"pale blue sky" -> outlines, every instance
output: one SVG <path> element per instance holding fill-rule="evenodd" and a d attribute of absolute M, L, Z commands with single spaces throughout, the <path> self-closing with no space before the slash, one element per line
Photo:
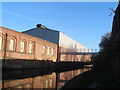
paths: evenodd
<path fill-rule="evenodd" d="M 15 30 L 20 32 L 33 28 L 35 28 L 35 25 L 39 23 L 44 25 L 49 28 L 63 32 L 67 35 L 89 48 L 92 49 L 98 49 L 98 45 L 101 39 L 101 36 L 105 34 L 106 32 L 110 32 L 112 27 L 113 14 L 112 16 L 109 16 L 111 12 L 109 9 L 110 8 L 116 9 L 117 5 L 117 2 L 84 2 L 86 3 L 80 2 L 55 2 L 44 2 L 46 3 L 40 2 L 7 2 L 9 3 L 6 2 L 2 3 L 2 25 L 0 25 L 1 26 Z"/>

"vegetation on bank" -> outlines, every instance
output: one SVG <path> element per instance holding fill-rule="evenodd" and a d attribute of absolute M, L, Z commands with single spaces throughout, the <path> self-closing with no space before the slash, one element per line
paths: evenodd
<path fill-rule="evenodd" d="M 101 72 L 103 73 L 100 72 L 89 71 L 85 72 L 77 76 L 66 83 L 65 86 L 64 86 L 59 90 L 63 90 L 67 88 L 93 88 L 101 90 L 101 89 L 106 88 L 120 88 L 120 87 L 119 83 L 117 83 L 114 77 L 114 74 L 112 74 L 109 72 L 105 73 L 107 72 Z"/>
<path fill-rule="evenodd" d="M 111 38 L 110 40 L 111 33 L 106 33 L 103 37 L 102 35 L 101 41 L 99 45 L 100 49 L 99 53 L 94 57 L 93 56 L 93 60 L 94 68 L 92 68 L 96 71 L 100 71 L 104 72 L 104 71 L 108 72 L 114 69 L 113 68 L 113 67 L 115 59 L 115 53 L 112 45 Z"/>

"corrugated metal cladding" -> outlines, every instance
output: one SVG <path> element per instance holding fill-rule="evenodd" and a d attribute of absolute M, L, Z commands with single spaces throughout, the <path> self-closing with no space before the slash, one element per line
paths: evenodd
<path fill-rule="evenodd" d="M 27 31 L 22 32 L 25 33 L 39 38 L 49 41 L 58 45 L 61 47 L 72 49 L 77 49 L 77 51 L 81 51 L 81 49 L 89 49 L 78 42 L 74 40 L 68 36 L 63 33 L 59 31 L 49 29 L 40 27 L 37 28 L 34 28 Z"/>
<path fill-rule="evenodd" d="M 43 28 L 35 28 L 22 32 L 23 33 L 29 34 L 29 35 L 37 37 L 51 42 L 57 44 L 59 44 L 59 31 L 51 30 Z"/>
<path fill-rule="evenodd" d="M 66 48 L 77 49 L 79 52 L 80 50 L 81 49 L 89 49 L 78 42 L 74 40 L 63 33 L 61 31 L 59 34 L 59 46 L 62 47 Z"/>

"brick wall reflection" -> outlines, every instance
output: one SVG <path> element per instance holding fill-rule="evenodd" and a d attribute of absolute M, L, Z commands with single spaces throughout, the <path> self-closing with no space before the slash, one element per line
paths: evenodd
<path fill-rule="evenodd" d="M 11 80 L 3 80 L 3 81 L 2 85 L 5 90 L 13 90 L 17 88 L 21 89 L 25 88 L 29 89 L 28 90 L 33 88 L 37 88 L 41 89 L 41 90 L 46 88 L 51 89 L 56 89 L 56 88 L 58 89 L 62 87 L 66 83 L 73 78 L 78 75 L 86 71 L 90 70 L 91 69 L 84 68 L 82 69 L 81 69 L 69 71 L 59 73 L 55 73 L 55 72 L 51 74 L 47 75 L 34 77 L 30 78 L 21 79 Z"/>
<path fill-rule="evenodd" d="M 55 73 L 53 73 L 50 75 L 40 76 L 32 78 L 21 79 L 17 80 L 4 80 L 3 83 L 3 88 L 13 90 L 15 88 L 22 88 L 20 89 L 25 88 L 29 89 L 34 88 L 41 88 L 39 89 L 46 88 L 56 88 L 56 77 Z"/>

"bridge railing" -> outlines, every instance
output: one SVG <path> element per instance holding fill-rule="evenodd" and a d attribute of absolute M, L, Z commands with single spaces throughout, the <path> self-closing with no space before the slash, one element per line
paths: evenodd
<path fill-rule="evenodd" d="M 60 52 L 61 55 L 95 55 L 99 52 L 98 51 L 97 49 L 92 50 L 94 49 L 78 49 L 80 50 L 73 51 L 69 52 L 71 51 L 67 52 Z"/>
<path fill-rule="evenodd" d="M 96 52 L 60 52 L 61 55 L 96 55 L 98 53 Z"/>

